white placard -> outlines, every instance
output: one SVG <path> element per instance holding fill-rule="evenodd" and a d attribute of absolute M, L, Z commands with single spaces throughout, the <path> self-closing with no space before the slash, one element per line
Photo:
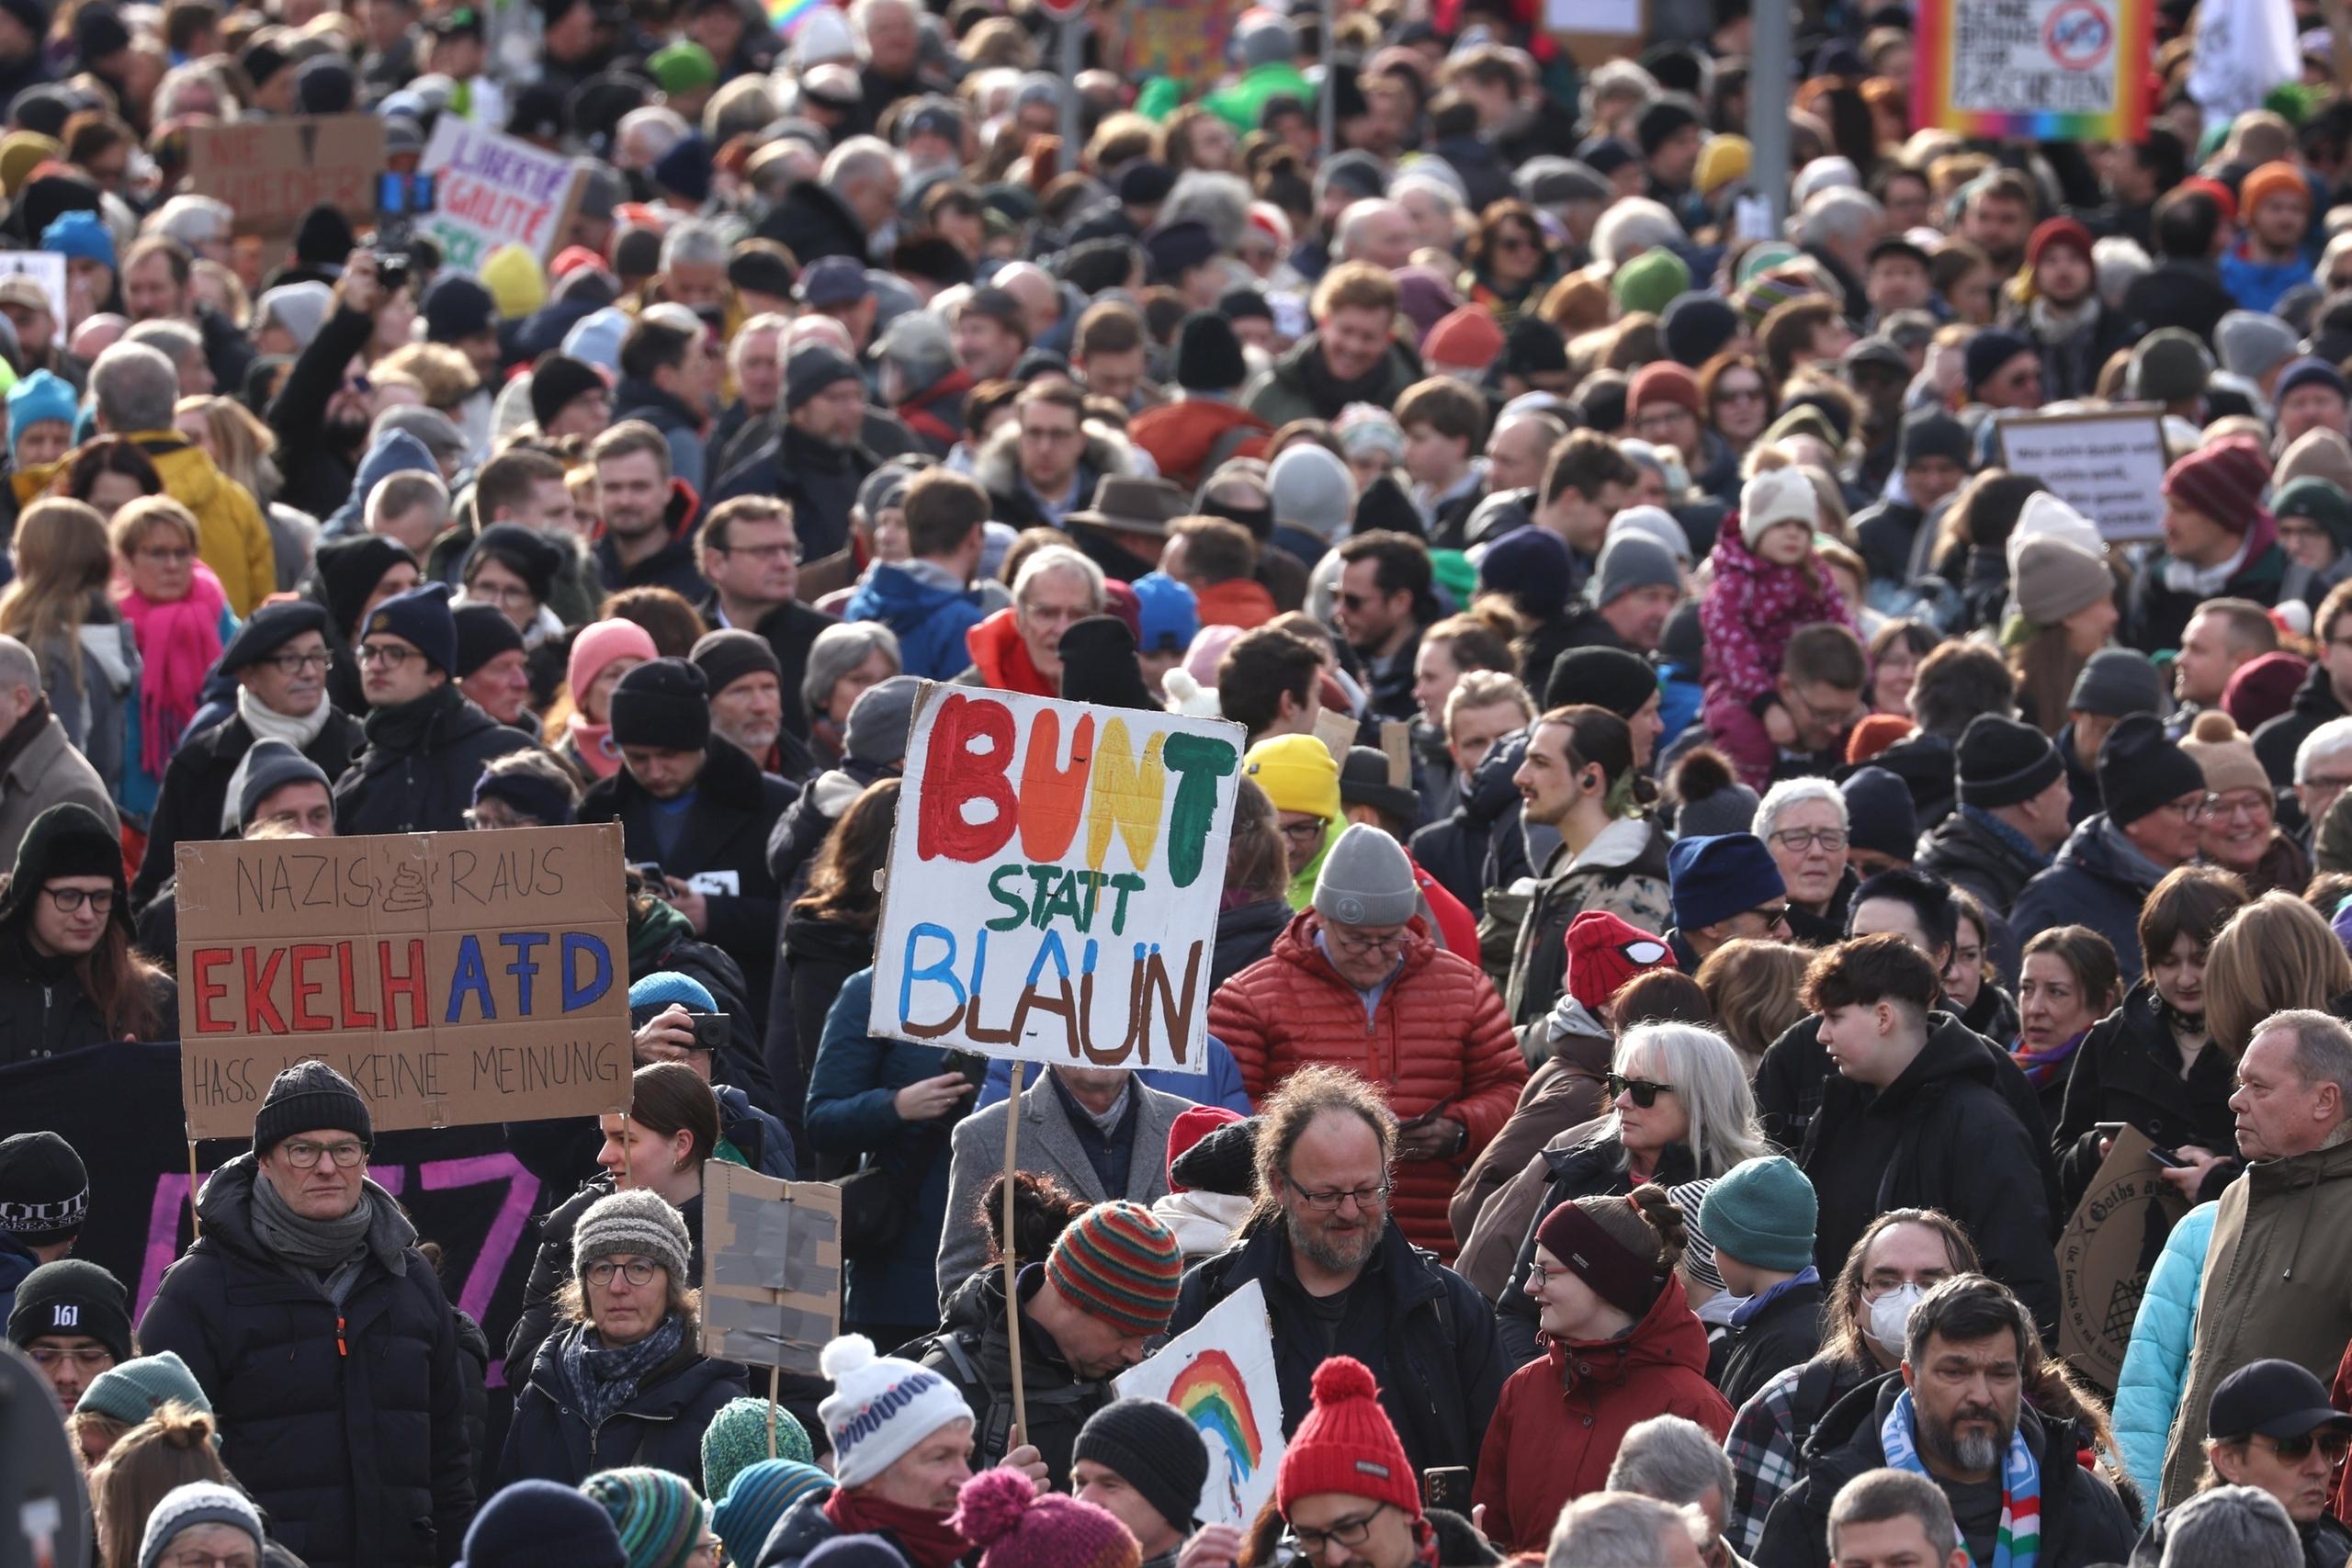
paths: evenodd
<path fill-rule="evenodd" d="M 0 251 L 0 275 L 20 273 L 32 276 L 40 283 L 49 299 L 58 337 L 61 344 L 69 329 L 67 280 L 68 260 L 63 254 L 42 252 Z"/>
<path fill-rule="evenodd" d="M 440 116 L 419 167 L 435 180 L 435 210 L 417 219 L 416 228 L 440 244 L 449 269 L 476 275 L 493 251 L 510 243 L 521 244 L 543 264 L 562 240 L 579 181 L 572 160 L 446 115 Z"/>
<path fill-rule="evenodd" d="M 1252 1280 L 1211 1308 L 1195 1325 L 1114 1382 L 1119 1396 L 1160 1400 L 1175 1406 L 1197 1426 L 1207 1447 L 1211 1461 L 1197 1516 L 1202 1523 L 1226 1523 L 1245 1529 L 1272 1495 L 1279 1464 L 1286 1445 L 1278 1376 L 1261 1282 Z"/>
<path fill-rule="evenodd" d="M 2165 503 L 2160 490 L 2169 463 L 2159 411 L 2146 405 L 2091 412 L 2004 416 L 1996 422 L 2000 465 L 2012 472 L 2035 478 L 2096 525 L 2110 543 L 2159 537 Z"/>

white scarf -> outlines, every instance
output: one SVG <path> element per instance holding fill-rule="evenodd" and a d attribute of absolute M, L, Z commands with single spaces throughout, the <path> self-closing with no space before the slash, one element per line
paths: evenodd
<path fill-rule="evenodd" d="M 2188 560 L 2166 558 L 2162 572 L 2164 586 L 2171 592 L 2208 598 L 2218 595 L 2246 561 L 2251 552 L 2252 535 L 2251 530 L 2233 555 L 2213 567 L 2199 569 Z"/>
<path fill-rule="evenodd" d="M 281 714 L 260 701 L 248 687 L 240 685 L 236 694 L 237 712 L 256 741 L 272 739 L 283 741 L 304 752 L 324 728 L 333 709 L 332 700 L 323 694 L 311 715 L 299 716 Z M 239 829 L 238 807 L 252 753 L 250 747 L 231 776 L 222 807 L 221 832 L 233 836 Z"/>

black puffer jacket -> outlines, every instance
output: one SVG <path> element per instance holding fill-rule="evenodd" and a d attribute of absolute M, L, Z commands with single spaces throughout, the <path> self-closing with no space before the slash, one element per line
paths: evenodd
<path fill-rule="evenodd" d="M 498 723 L 450 682 L 410 703 L 371 711 L 364 724 L 368 747 L 334 784 L 337 831 L 345 836 L 463 829 L 474 786 L 490 761 L 536 745 L 528 735 Z"/>
<path fill-rule="evenodd" d="M 2161 1149 L 2191 1145 L 2228 1156 L 2235 1156 L 2235 1117 L 2228 1103 L 2234 1088 L 2233 1064 L 2225 1051 L 2210 1043 L 2197 1055 L 2185 1077 L 2179 1068 L 2179 1049 L 2166 1022 L 2153 981 L 2143 980 L 2132 987 L 2118 1009 L 2093 1027 L 2074 1054 L 2052 1144 L 2061 1167 L 2065 1210 L 2070 1213 L 2094 1179 L 2099 1165 L 2098 1122 L 2117 1121 L 2132 1124 Z M 2222 1185 L 2235 1172 L 2233 1167 L 2221 1172 Z"/>
<path fill-rule="evenodd" d="M 221 1460 L 273 1520 L 275 1537 L 312 1568 L 358 1564 L 435 1568 L 457 1560 L 474 1504 L 458 1331 L 453 1312 L 390 1196 L 375 1189 L 376 1202 L 390 1213 L 340 1310 L 309 1276 L 296 1271 L 263 1248 L 251 1216 L 258 1165 L 243 1154 L 209 1177 L 198 1200 L 202 1233 L 164 1277 L 139 1327 L 141 1350 L 176 1352 L 209 1394 L 222 1432 Z"/>
<path fill-rule="evenodd" d="M 972 1276 L 949 1294 L 940 1331 L 900 1353 L 941 1373 L 963 1396 L 976 1416 L 974 1468 L 996 1465 L 1012 1447 L 1013 1408 L 1006 1294 L 1002 1269 L 989 1267 Z M 1024 1316 L 1022 1371 L 1027 1419 L 1024 1439 L 1038 1449 L 1055 1490 L 1067 1489 L 1077 1436 L 1089 1417 L 1117 1396 L 1109 1382 L 1078 1378 L 1052 1340 Z M 1033 1297 L 1045 1280 L 1043 1267 L 1030 1264 L 1015 1280 L 1023 1302 Z"/>
<path fill-rule="evenodd" d="M 225 836 L 220 824 L 229 784 L 255 739 L 243 717 L 233 713 L 221 723 L 184 739 L 169 761 L 152 818 L 144 856 L 130 890 L 133 908 L 143 908 L 175 873 L 175 852 L 177 842 L 218 840 Z M 361 750 L 365 739 L 360 722 L 340 710 L 331 711 L 320 733 L 302 752 L 333 781 L 344 773 Z"/>
<path fill-rule="evenodd" d="M 702 1478 L 700 1446 L 705 1430 L 727 1401 L 748 1393 L 745 1371 L 738 1365 L 704 1357 L 691 1338 L 643 1378 L 635 1395 L 592 1431 L 584 1416 L 572 1409 L 560 1368 L 566 1348 L 591 1329 L 575 1322 L 543 1342 L 534 1360 L 529 1382 L 518 1397 L 497 1473 L 500 1487 L 532 1478 L 574 1486 L 596 1472 L 628 1466 L 647 1466 L 671 1472 L 699 1484 Z"/>
<path fill-rule="evenodd" d="M 1283 897 L 1260 898 L 1218 913 L 1212 960 L 1211 987 L 1212 993 L 1230 977 L 1272 953 L 1275 942 L 1295 913 Z"/>

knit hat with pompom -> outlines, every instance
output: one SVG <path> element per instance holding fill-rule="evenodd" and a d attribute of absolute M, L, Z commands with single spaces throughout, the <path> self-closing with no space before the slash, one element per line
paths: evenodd
<path fill-rule="evenodd" d="M 830 1341 L 820 1354 L 820 1372 L 836 1390 L 818 1405 L 835 1455 L 835 1480 L 845 1489 L 873 1479 L 933 1433 L 955 1422 L 972 1423 L 974 1415 L 962 1394 L 938 1372 L 903 1359 L 877 1355 L 873 1342 L 863 1335 L 847 1335 Z"/>
<path fill-rule="evenodd" d="M 1312 1408 L 1294 1436 L 1281 1461 L 1277 1480 L 1277 1502 L 1286 1518 L 1297 1499 L 1325 1494 L 1340 1494 L 1387 1504 L 1418 1520 L 1423 1512 L 1415 1473 L 1380 1398 L 1377 1384 L 1368 1367 L 1350 1356 L 1327 1359 L 1317 1368 L 1311 1382 Z"/>
<path fill-rule="evenodd" d="M 963 1484 L 950 1525 L 960 1536 L 980 1548 L 979 1568 L 1139 1568 L 1141 1554 L 1137 1541 L 1122 1522 L 1099 1506 L 1057 1494 L 1039 1495 L 1030 1478 L 1020 1471 L 1000 1467 L 984 1471 Z"/>

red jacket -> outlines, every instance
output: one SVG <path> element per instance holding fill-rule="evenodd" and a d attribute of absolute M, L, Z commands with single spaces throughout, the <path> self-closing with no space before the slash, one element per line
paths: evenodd
<path fill-rule="evenodd" d="M 1605 1489 L 1608 1472 L 1630 1427 L 1654 1416 L 1678 1414 L 1705 1427 L 1719 1442 L 1728 1434 L 1735 1413 L 1705 1376 L 1710 1353 L 1705 1330 L 1690 1309 L 1679 1273 L 1673 1275 L 1648 1313 L 1622 1338 L 1594 1343 L 1546 1339 L 1546 1358 L 1522 1367 L 1507 1380 L 1486 1435 L 1474 1485 L 1474 1504 L 1484 1506 L 1486 1535 L 1503 1550 L 1542 1551 L 1565 1505 L 1589 1493 Z"/>
<path fill-rule="evenodd" d="M 997 611 L 967 631 L 966 641 L 983 686 L 1044 697 L 1058 697 L 1057 683 L 1046 680 L 1037 670 L 1015 626 L 1015 611 L 1009 607 Z"/>
<path fill-rule="evenodd" d="M 1154 458 L 1161 476 L 1191 491 L 1205 479 L 1220 442 L 1230 434 L 1235 436 L 1224 457 L 1261 457 L 1273 427 L 1238 404 L 1202 399 L 1183 399 L 1142 411 L 1129 423 L 1128 435 L 1133 444 Z"/>
<path fill-rule="evenodd" d="M 1268 589 L 1253 579 L 1236 579 L 1195 590 L 1196 608 L 1201 626 L 1233 626 L 1247 631 L 1264 625 L 1281 613 Z"/>
<path fill-rule="evenodd" d="M 1453 1158 L 1398 1163 L 1392 1213 L 1408 1239 L 1450 1261 L 1457 1249 L 1448 1219 L 1448 1201 L 1466 1165 L 1498 1131 L 1513 1108 L 1527 1072 L 1498 994 L 1474 960 L 1441 950 L 1417 921 L 1400 971 L 1385 987 L 1369 1022 L 1361 994 L 1335 971 L 1313 942 L 1322 918 L 1311 909 L 1294 917 L 1269 956 L 1230 978 L 1212 995 L 1208 1027 L 1230 1050 L 1251 1100 L 1260 1103 L 1296 1068 L 1320 1062 L 1351 1069 L 1382 1090 L 1400 1120 L 1437 1110 L 1467 1128 L 1467 1145 Z"/>

